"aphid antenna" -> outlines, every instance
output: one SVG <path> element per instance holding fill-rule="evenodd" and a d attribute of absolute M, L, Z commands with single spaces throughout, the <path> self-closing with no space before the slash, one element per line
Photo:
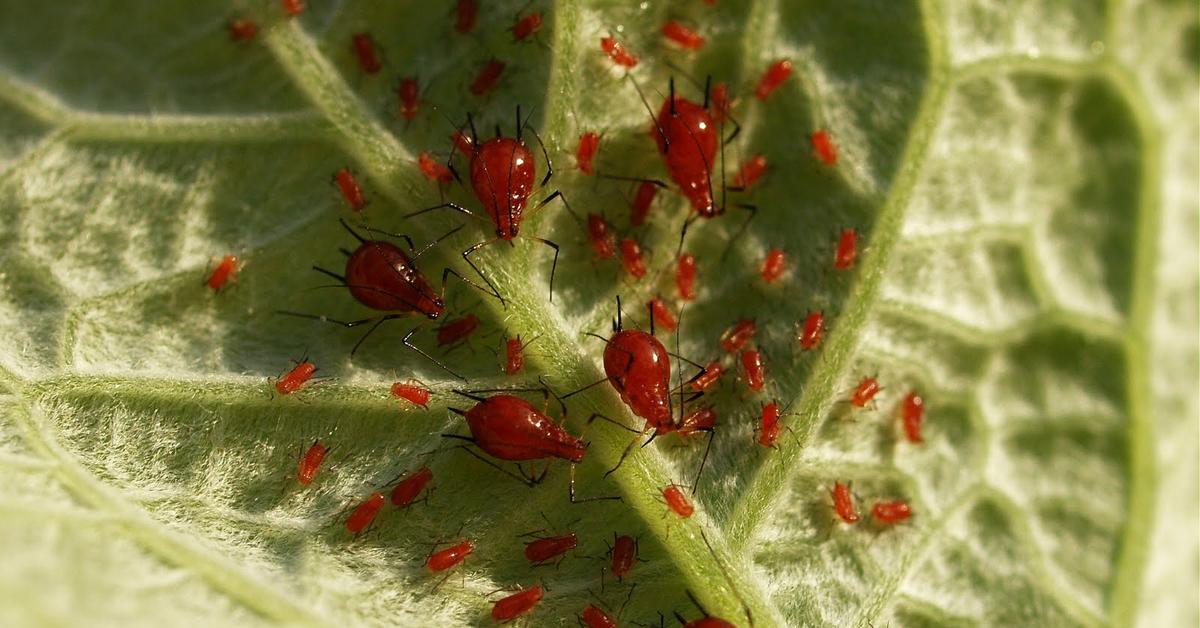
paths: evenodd
<path fill-rule="evenodd" d="M 732 249 L 733 244 L 743 235 L 748 228 L 752 220 L 757 216 L 758 206 L 750 203 L 735 203 L 733 207 L 748 211 L 747 217 L 742 223 L 734 234 L 729 239 L 720 257 L 722 261 L 726 260 L 729 253 Z"/>
<path fill-rule="evenodd" d="M 644 92 L 638 83 L 629 72 L 626 72 L 623 78 L 627 78 L 633 86 L 647 112 L 650 116 L 655 129 L 663 143 L 664 147 L 664 153 L 669 151 L 670 143 L 664 131 L 658 122 L 653 110 L 645 96 Z M 673 83 L 672 78 L 671 108 L 674 112 Z"/>
<path fill-rule="evenodd" d="M 596 177 L 613 180 L 636 182 L 649 183 L 663 189 L 668 189 L 670 185 L 658 179 L 631 176 L 607 174 L 597 171 Z"/>
<path fill-rule="evenodd" d="M 754 617 L 750 608 L 745 599 L 737 587 L 729 573 L 729 569 L 721 562 L 720 558 L 713 547 L 703 528 L 700 528 L 701 537 L 713 558 L 716 563 L 721 567 L 720 571 L 730 589 L 738 600 L 747 619 L 748 625 L 752 627 L 755 625 Z M 689 589 L 687 592 L 689 596 L 703 612 L 703 607 L 700 606 Z"/>

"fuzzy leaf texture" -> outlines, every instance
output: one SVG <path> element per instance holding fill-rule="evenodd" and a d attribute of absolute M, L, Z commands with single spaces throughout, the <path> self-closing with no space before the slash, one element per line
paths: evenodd
<path fill-rule="evenodd" d="M 311 1 L 301 18 L 286 20 L 277 2 L 4 2 L 0 4 L 0 624 L 15 625 L 487 625 L 495 590 L 544 583 L 549 591 L 525 625 L 570 625 L 589 602 L 621 607 L 624 624 L 701 617 L 687 590 L 712 614 L 753 626 L 1193 625 L 1197 623 L 1197 65 L 1200 36 L 1195 2 L 1135 0 L 769 0 L 637 3 L 599 0 L 484 2 L 474 34 L 455 34 L 452 4 Z M 677 309 L 670 273 L 688 205 L 675 190 L 661 192 L 645 228 L 628 225 L 632 184 L 582 175 L 573 165 L 580 132 L 602 131 L 599 172 L 667 178 L 636 91 L 600 52 L 599 38 L 612 32 L 642 58 L 632 73 L 656 111 L 673 74 L 680 94 L 698 101 L 704 75 L 731 85 L 741 132 L 726 149 L 727 169 L 760 152 L 772 168 L 750 192 L 730 192 L 727 215 L 693 224 L 685 246 L 699 258 L 699 298 L 684 310 L 678 352 L 703 363 L 723 355 L 715 339 L 738 317 L 756 317 L 769 380 L 762 394 L 747 394 L 733 367 L 710 400 L 721 417 L 689 521 L 667 513 L 661 487 L 691 482 L 707 439 L 661 436 L 605 479 L 632 435 L 606 422 L 584 423 L 593 411 L 641 427 L 607 384 L 570 398 L 567 428 L 592 443 L 577 475 L 581 496 L 621 495 L 622 501 L 570 505 L 562 462 L 532 490 L 450 446 L 441 433 L 466 434 L 453 390 L 548 383 L 564 394 L 600 378 L 603 343 L 620 294 L 627 326 L 646 326 L 645 302 L 659 292 Z M 400 344 L 419 318 L 386 323 L 351 361 L 348 353 L 362 332 L 275 314 L 282 308 L 353 320 L 373 314 L 309 267 L 342 268 L 340 248 L 354 246 L 338 217 L 413 236 L 419 246 L 466 223 L 420 261 L 435 284 L 446 266 L 473 277 L 457 252 L 493 235 L 490 227 L 449 212 L 402 218 L 443 198 L 415 167 L 421 150 L 446 157 L 451 129 L 472 111 L 481 129 L 511 131 L 520 104 L 557 164 L 552 182 L 580 213 L 600 212 L 647 251 L 650 275 L 632 282 L 613 261 L 595 263 L 581 226 L 556 201 L 526 220 L 522 230 L 562 246 L 553 304 L 547 299 L 551 249 L 526 239 L 475 256 L 508 305 L 450 280 L 449 316 L 474 311 L 483 323 L 468 347 L 442 352 L 428 324 L 413 339 L 470 381 L 460 383 Z M 405 470 L 425 464 L 436 474 L 429 500 L 402 512 L 386 505 L 373 529 L 356 540 L 342 526 L 349 507 Z M 827 490 L 836 481 L 851 482 L 861 514 L 877 499 L 909 499 L 916 515 L 892 529 L 834 524 Z M 557 566 L 529 567 L 519 534 L 574 529 L 581 545 Z M 443 583 L 422 567 L 433 545 L 470 537 L 479 549 Z M 639 538 L 641 559 L 623 584 L 600 575 L 614 532 Z M 272 395 L 270 380 L 306 353 L 328 379 L 290 396 Z M 898 426 L 897 408 L 909 389 L 926 398 L 925 443 L 908 444 Z M 777 449 L 755 443 L 756 412 L 768 398 L 790 406 Z M 370 202 L 360 218 L 347 211 L 329 177 L 343 165 L 356 173 Z M 298 454 L 317 437 L 333 447 L 314 484 L 301 490 L 294 479 Z M 495 355 L 505 334 L 532 340 L 525 374 L 505 378 Z M 213 259 L 229 252 L 245 260 L 236 284 L 216 296 L 202 285 Z M 698 27 L 709 43 L 696 53 L 667 46 L 659 32 L 667 18 Z M 796 71 L 765 103 L 753 99 L 753 84 L 771 61 L 787 57 Z M 809 310 L 823 310 L 830 329 L 818 350 L 800 351 L 793 327 Z M 436 391 L 428 412 L 389 397 L 388 384 L 416 376 Z M 424 108 L 410 124 L 400 117 L 394 86 L 405 75 L 419 76 Z M 846 226 L 860 233 L 859 263 L 849 272 L 832 269 L 833 243 Z M 362 30 L 379 42 L 384 71 L 363 75 L 349 43 Z M 792 270 L 774 286 L 756 278 L 767 248 L 784 248 Z M 508 64 L 494 92 L 470 95 L 471 78 L 493 56 Z M 509 28 L 520 11 L 545 11 L 544 27 L 528 42 L 514 43 Z M 833 168 L 814 159 L 807 134 L 827 128 L 841 152 Z M 867 374 L 884 386 L 874 405 L 857 410 L 844 401 Z M 259 21 L 257 41 L 232 43 L 224 25 L 235 14 Z M 445 196 L 480 210 L 468 189 L 453 184 Z M 738 201 L 760 208 L 743 236 L 733 238 L 745 215 Z"/>

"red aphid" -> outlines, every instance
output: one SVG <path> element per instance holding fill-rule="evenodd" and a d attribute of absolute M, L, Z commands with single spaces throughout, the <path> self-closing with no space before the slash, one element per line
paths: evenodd
<path fill-rule="evenodd" d="M 676 485 L 672 484 L 663 489 L 662 494 L 669 507 L 674 513 L 683 518 L 690 518 L 694 513 L 694 507 L 681 489 Z"/>
<path fill-rule="evenodd" d="M 306 361 L 302 361 L 297 364 L 287 373 L 277 379 L 274 385 L 277 392 L 282 395 L 290 394 L 299 390 L 311 379 L 318 369 L 315 364 Z"/>
<path fill-rule="evenodd" d="M 506 339 L 505 347 L 506 349 L 505 364 L 505 371 L 506 375 L 515 375 L 521 372 L 525 366 L 524 344 L 520 337 Z"/>
<path fill-rule="evenodd" d="M 400 508 L 405 508 L 411 505 L 433 479 L 433 472 L 427 467 L 422 467 L 416 471 L 408 474 L 392 489 L 390 500 L 392 504 Z"/>
<path fill-rule="evenodd" d="M 741 356 L 741 361 L 748 388 L 753 391 L 760 391 L 763 387 L 765 383 L 765 369 L 761 354 L 758 350 L 752 349 L 743 352 Z"/>
<path fill-rule="evenodd" d="M 492 59 L 483 67 L 470 86 L 469 89 L 471 93 L 477 96 L 483 95 L 491 91 L 497 83 L 506 66 L 505 63 L 496 59 Z"/>
<path fill-rule="evenodd" d="M 638 330 L 619 330 L 610 338 L 604 350 L 603 359 L 606 376 L 621 398 L 636 415 L 646 420 L 649 425 L 657 428 L 671 424 L 671 412 L 669 395 L 671 368 L 667 351 L 660 341 L 651 334 Z"/>
<path fill-rule="evenodd" d="M 297 481 L 302 485 L 307 486 L 312 483 L 327 452 L 328 448 L 318 441 L 314 441 L 314 443 L 307 449 L 298 462 Z"/>
<path fill-rule="evenodd" d="M 231 19 L 227 25 L 229 35 L 232 40 L 245 42 L 254 40 L 257 36 L 259 28 L 257 23 L 246 19 Z"/>
<path fill-rule="evenodd" d="M 639 243 L 634 239 L 630 238 L 626 238 L 621 241 L 620 246 L 622 254 L 622 262 L 627 273 L 637 279 L 644 277 L 647 273 L 647 269 Z"/>
<path fill-rule="evenodd" d="M 577 464 L 582 460 L 586 452 L 586 446 L 582 440 L 569 434 L 549 417 L 523 399 L 509 394 L 501 394 L 484 399 L 463 414 L 470 430 L 473 442 L 483 451 L 500 460 L 517 462 L 553 458 L 561 458 Z"/>
<path fill-rule="evenodd" d="M 361 245 L 348 257 L 345 268 L 345 282 L 352 296 L 361 304 L 372 309 L 381 311 L 421 313 L 430 319 L 440 318 L 445 312 L 444 301 L 434 291 L 411 257 L 397 246 L 382 240 L 361 240 Z"/>
<path fill-rule="evenodd" d="M 722 81 L 713 86 L 711 93 L 710 113 L 715 123 L 719 123 L 725 120 L 729 116 L 732 105 L 729 94 L 728 85 Z"/>
<path fill-rule="evenodd" d="M 456 8 L 456 13 L 455 30 L 460 33 L 466 34 L 474 30 L 477 22 L 478 12 L 478 0 L 458 0 Z"/>
<path fill-rule="evenodd" d="M 823 312 L 819 311 L 815 311 L 809 313 L 804 321 L 800 326 L 798 337 L 800 345 L 803 350 L 808 350 L 815 349 L 820 343 L 822 339 L 825 327 Z"/>
<path fill-rule="evenodd" d="M 760 271 L 762 279 L 767 283 L 772 283 L 778 280 L 785 272 L 787 268 L 785 253 L 780 248 L 771 248 L 761 267 Z"/>
<path fill-rule="evenodd" d="M 521 41 L 536 33 L 542 27 L 543 15 L 541 12 L 534 12 L 518 20 L 511 29 L 515 40 Z"/>
<path fill-rule="evenodd" d="M 483 142 L 471 150 L 470 178 L 474 195 L 490 216 L 498 238 L 510 241 L 518 236 L 524 211 L 534 187 L 536 172 L 536 161 L 523 140 L 505 137 L 498 137 Z M 508 173 L 503 177 L 495 176 L 491 173 Z"/>
<path fill-rule="evenodd" d="M 733 180 L 732 185 L 735 187 L 747 190 L 754 186 L 757 182 L 765 173 L 768 167 L 768 159 L 763 155 L 755 155 L 743 164 Z"/>
<path fill-rule="evenodd" d="M 842 231 L 839 238 L 835 253 L 834 266 L 836 270 L 847 270 L 853 267 L 856 261 L 857 249 L 857 233 L 855 229 L 851 228 L 847 228 Z"/>
<path fill-rule="evenodd" d="M 679 187 L 693 209 L 702 217 L 710 218 L 723 214 L 726 208 L 717 205 L 714 200 L 712 180 L 716 154 L 720 143 L 717 126 L 708 112 L 703 107 L 675 94 L 665 100 L 657 117 L 655 126 L 651 130 L 671 178 Z"/>
<path fill-rule="evenodd" d="M 684 253 L 679 258 L 676 271 L 675 278 L 678 296 L 685 301 L 693 301 L 696 297 L 695 283 L 696 273 L 696 259 L 692 254 Z"/>
<path fill-rule="evenodd" d="M 477 329 L 480 323 L 480 319 L 474 313 L 470 313 L 458 319 L 448 321 L 442 325 L 437 330 L 437 340 L 439 346 L 443 346 L 458 343 L 470 337 Z"/>
<path fill-rule="evenodd" d="M 912 510 L 907 501 L 900 500 L 877 502 L 872 508 L 872 517 L 876 522 L 886 525 L 890 525 L 902 522 L 906 520 L 912 516 Z"/>
<path fill-rule="evenodd" d="M 644 224 L 658 191 L 658 186 L 651 182 L 642 182 L 639 185 L 630 208 L 630 223 L 634 226 L 640 226 Z"/>
<path fill-rule="evenodd" d="M 431 391 L 427 388 L 414 382 L 416 381 L 411 379 L 408 383 L 396 382 L 391 385 L 391 392 L 392 396 L 405 400 L 415 405 L 426 409 L 431 396 Z"/>
<path fill-rule="evenodd" d="M 453 174 L 447 166 L 437 160 L 429 153 L 422 151 L 418 157 L 418 165 L 423 174 L 428 180 L 437 182 L 440 184 L 447 184 L 453 181 Z"/>
<path fill-rule="evenodd" d="M 704 367 L 704 372 L 691 382 L 691 386 L 694 390 L 702 392 L 709 390 L 717 383 L 724 372 L 724 369 L 719 362 L 713 361 Z"/>
<path fill-rule="evenodd" d="M 755 90 L 755 95 L 760 101 L 764 101 L 781 85 L 792 75 L 792 62 L 786 58 L 775 62 L 769 66 L 760 79 Z"/>
<path fill-rule="evenodd" d="M 541 585 L 534 586 L 499 600 L 494 605 L 491 612 L 492 618 L 499 622 L 509 621 L 532 610 L 541 600 L 545 594 Z"/>
<path fill-rule="evenodd" d="M 649 306 L 652 312 L 656 326 L 668 331 L 672 331 L 676 329 L 678 325 L 678 321 L 660 297 L 657 296 L 650 300 Z"/>
<path fill-rule="evenodd" d="M 384 503 L 384 498 L 382 494 L 378 492 L 374 492 L 363 502 L 355 508 L 345 522 L 346 529 L 351 533 L 357 535 L 364 531 L 374 520 Z"/>
<path fill-rule="evenodd" d="M 382 64 L 378 56 L 374 41 L 368 33 L 357 33 L 352 36 L 352 46 L 359 63 L 361 69 L 368 74 L 376 74 L 381 70 Z"/>
<path fill-rule="evenodd" d="M 907 393 L 901 405 L 901 413 L 902 425 L 908 441 L 915 444 L 923 443 L 921 431 L 925 410 L 923 398 L 914 391 Z"/>
<path fill-rule="evenodd" d="M 600 43 L 601 48 L 617 66 L 628 68 L 632 68 L 636 66 L 639 60 L 638 56 L 632 54 L 619 42 L 612 36 L 601 38 Z"/>
<path fill-rule="evenodd" d="M 596 153 L 599 147 L 600 136 L 596 133 L 592 131 L 584 132 L 580 137 L 576 155 L 577 166 L 581 172 L 587 175 L 592 175 L 594 171 L 593 161 Z"/>
<path fill-rule="evenodd" d="M 588 628 L 618 628 L 618 624 L 606 612 L 594 605 L 588 605 L 582 612 L 579 617 L 581 623 Z"/>
<path fill-rule="evenodd" d="M 548 563 L 577 547 L 578 541 L 576 534 L 570 533 L 563 535 L 536 539 L 526 544 L 524 552 L 525 557 L 536 566 Z"/>
<path fill-rule="evenodd" d="M 724 331 L 719 340 L 720 344 L 725 351 L 731 353 L 741 350 L 754 336 L 757 329 L 757 325 L 753 319 L 744 319 L 739 321 Z"/>
<path fill-rule="evenodd" d="M 211 273 L 206 281 L 207 287 L 215 292 L 219 292 L 227 285 L 229 281 L 235 277 L 238 269 L 238 260 L 236 256 L 232 255 L 225 255 Z"/>
<path fill-rule="evenodd" d="M 587 229 L 589 242 L 598 259 L 610 259 L 615 256 L 616 242 L 608 224 L 601 215 L 593 213 L 587 216 Z"/>
<path fill-rule="evenodd" d="M 346 168 L 341 168 L 335 174 L 335 182 L 343 198 L 349 207 L 355 211 L 360 211 L 366 206 L 367 202 L 359 185 L 356 179 L 350 171 Z"/>
<path fill-rule="evenodd" d="M 303 13 L 304 9 L 305 9 L 304 0 L 281 0 L 281 4 L 284 11 L 289 17 L 296 17 Z"/>
<path fill-rule="evenodd" d="M 686 414 L 676 423 L 661 426 L 657 429 L 657 433 L 677 433 L 683 436 L 688 436 L 713 431 L 718 420 L 718 416 L 714 408 L 710 406 L 691 411 Z"/>
<path fill-rule="evenodd" d="M 400 107 L 401 115 L 407 120 L 411 120 L 415 118 L 420 108 L 420 89 L 418 81 L 415 77 L 406 77 L 401 80 L 397 88 L 397 93 L 400 103 Z"/>
<path fill-rule="evenodd" d="M 782 427 L 780 423 L 781 411 L 777 401 L 773 401 L 763 406 L 760 419 L 760 430 L 758 441 L 763 447 L 774 447 L 779 437 Z"/>
<path fill-rule="evenodd" d="M 705 38 L 695 31 L 673 20 L 665 23 L 662 28 L 662 33 L 666 38 L 682 48 L 689 50 L 698 50 L 702 48 L 706 42 Z"/>
<path fill-rule="evenodd" d="M 459 130 L 451 136 L 457 150 L 467 156 L 472 156 L 475 151 L 475 146 L 471 137 Z"/>
<path fill-rule="evenodd" d="M 813 132 L 810 136 L 810 140 L 814 151 L 814 155 L 822 162 L 828 166 L 834 166 L 837 161 L 837 148 L 828 132 L 823 130 L 819 130 Z"/>
<path fill-rule="evenodd" d="M 426 566 L 431 572 L 436 573 L 448 570 L 460 564 L 474 551 L 475 547 L 474 543 L 469 540 L 464 540 L 452 546 L 432 553 L 431 553 L 426 562 Z"/>
<path fill-rule="evenodd" d="M 627 575 L 636 563 L 638 555 L 638 545 L 636 540 L 629 536 L 622 535 L 614 537 L 614 542 L 610 552 L 610 569 L 612 574 L 619 579 Z"/>
<path fill-rule="evenodd" d="M 875 397 L 881 389 L 877 379 L 870 377 L 866 377 L 861 380 L 853 393 L 850 401 L 852 405 L 861 408 L 866 407 Z"/>
<path fill-rule="evenodd" d="M 844 523 L 853 524 L 859 521 L 859 516 L 854 509 L 853 498 L 849 486 L 840 482 L 835 482 L 834 488 L 830 490 L 835 513 Z"/>

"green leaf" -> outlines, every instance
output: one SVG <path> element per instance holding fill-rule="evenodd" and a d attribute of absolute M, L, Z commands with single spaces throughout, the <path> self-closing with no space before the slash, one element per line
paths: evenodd
<path fill-rule="evenodd" d="M 4 3 L 0 28 L 0 510 L 0 616 L 5 624 L 486 624 L 495 590 L 543 582 L 549 590 L 529 625 L 571 625 L 585 604 L 624 605 L 623 622 L 701 616 L 693 602 L 741 625 L 1194 625 L 1197 553 L 1197 104 L 1200 22 L 1194 2 L 969 1 L 641 3 L 559 0 L 548 12 L 536 41 L 515 44 L 506 30 L 525 2 L 484 3 L 477 34 L 453 33 L 452 10 L 397 3 L 311 3 L 300 20 L 286 21 L 273 1 L 214 9 L 201 3 Z M 661 194 L 647 228 L 628 228 L 629 184 L 581 176 L 572 166 L 579 132 L 602 130 L 601 171 L 666 178 L 637 91 L 600 54 L 598 38 L 613 32 L 643 59 L 632 75 L 655 108 L 673 74 L 680 94 L 700 98 L 690 79 L 710 75 L 733 86 L 742 132 L 726 150 L 728 170 L 753 153 L 766 154 L 773 169 L 754 191 L 729 197 L 758 205 L 757 218 L 735 239 L 744 211 L 692 225 L 686 247 L 700 258 L 701 297 L 683 312 L 678 351 L 703 363 L 722 355 L 715 338 L 738 317 L 756 317 L 770 383 L 756 396 L 730 375 L 711 399 L 721 418 L 688 521 L 668 513 L 659 493 L 669 482 L 692 483 L 706 439 L 656 438 L 607 478 L 631 436 L 590 413 L 640 426 L 607 385 L 571 398 L 567 428 L 592 442 L 576 478 L 581 496 L 620 495 L 621 502 L 568 503 L 566 465 L 552 464 L 545 483 L 531 490 L 447 444 L 441 433 L 465 433 L 453 390 L 548 383 L 564 394 L 599 379 L 602 342 L 620 294 L 627 325 L 645 326 L 644 303 L 657 292 L 672 297 L 671 268 L 688 207 L 675 192 Z M 417 319 L 385 324 L 350 361 L 359 332 L 275 314 L 281 308 L 355 320 L 371 314 L 308 268 L 339 267 L 346 212 L 328 177 L 343 165 L 356 171 L 371 202 L 362 218 L 427 243 L 464 221 L 448 213 L 402 218 L 443 198 L 415 167 L 418 152 L 448 153 L 451 128 L 472 111 L 479 128 L 511 130 L 520 104 L 556 162 L 554 182 L 578 212 L 601 212 L 648 251 L 654 275 L 632 283 L 614 262 L 594 263 L 581 227 L 554 201 L 522 226 L 562 246 L 553 304 L 547 298 L 551 251 L 528 239 L 474 256 L 507 305 L 450 281 L 450 313 L 476 312 L 484 322 L 469 347 L 441 353 L 427 324 L 414 341 L 469 379 L 465 385 L 400 344 Z M 387 506 L 371 532 L 354 539 L 342 525 L 349 508 L 405 470 L 425 464 L 436 474 L 429 501 L 400 512 Z M 861 513 L 882 498 L 910 499 L 915 517 L 892 529 L 834 524 L 827 491 L 835 481 L 852 482 Z M 519 535 L 540 529 L 576 531 L 581 547 L 557 566 L 530 568 Z M 491 234 L 471 221 L 420 261 L 432 279 L 446 265 L 472 277 L 458 252 Z M 613 533 L 637 536 L 641 560 L 624 584 L 600 576 Z M 289 397 L 271 395 L 270 380 L 305 354 L 330 378 Z M 467 536 L 479 549 L 444 581 L 422 567 L 433 546 Z M 788 430 L 773 451 L 755 443 L 756 413 L 768 397 L 789 405 Z M 700 27 L 710 45 L 690 55 L 664 45 L 657 29 L 669 17 Z M 925 443 L 905 442 L 895 414 L 909 389 L 926 398 Z M 334 446 L 315 484 L 301 490 L 292 479 L 299 453 L 316 438 Z M 213 258 L 233 251 L 246 261 L 235 286 L 216 296 L 201 285 Z M 348 40 L 363 29 L 375 35 L 387 61 L 381 76 L 359 73 Z M 533 339 L 524 376 L 504 378 L 495 355 L 505 334 Z M 750 97 L 759 73 L 782 56 L 795 62 L 795 76 L 764 104 Z M 410 125 L 399 118 L 394 85 L 402 75 L 420 76 L 425 109 Z M 800 351 L 793 326 L 811 310 L 823 310 L 831 328 L 818 351 Z M 436 390 L 428 412 L 389 397 L 389 383 L 416 376 Z M 862 246 L 855 270 L 832 270 L 833 242 L 845 227 L 857 228 Z M 509 64 L 495 93 L 475 98 L 465 88 L 491 56 Z M 755 280 L 766 248 L 783 247 L 793 268 L 778 286 Z M 841 149 L 837 167 L 824 167 L 809 154 L 808 133 L 827 128 Z M 261 38 L 245 45 L 228 41 L 223 22 L 236 13 L 261 21 Z M 872 408 L 851 409 L 847 393 L 868 374 L 885 387 Z M 451 185 L 447 197 L 477 208 L 468 191 Z"/>

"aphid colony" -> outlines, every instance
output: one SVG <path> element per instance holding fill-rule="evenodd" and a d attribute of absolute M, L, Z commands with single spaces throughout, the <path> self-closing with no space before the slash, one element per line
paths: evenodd
<path fill-rule="evenodd" d="M 452 391 L 464 407 L 447 409 L 460 416 L 466 434 L 444 434 L 450 444 L 438 451 L 471 456 L 501 476 L 532 487 L 543 482 L 554 465 L 567 467 L 567 503 L 619 501 L 621 496 L 576 493 L 576 467 L 588 459 L 588 441 L 566 428 L 567 398 L 607 382 L 638 425 L 593 413 L 586 429 L 622 429 L 634 435 L 607 477 L 641 448 L 670 433 L 683 440 L 707 434 L 707 442 L 690 485 L 670 483 L 657 490 L 665 512 L 686 523 L 699 511 L 691 497 L 700 483 L 712 441 L 727 412 L 718 408 L 713 395 L 736 387 L 763 456 L 790 434 L 788 408 L 769 396 L 779 356 L 755 318 L 737 318 L 712 342 L 714 354 L 701 364 L 667 350 L 657 332 L 679 333 L 685 306 L 704 297 L 706 266 L 719 263 L 685 250 L 689 229 L 698 222 L 718 219 L 730 209 L 744 210 L 745 218 L 732 231 L 731 244 L 745 232 L 760 208 L 737 199 L 771 183 L 772 159 L 757 153 L 726 169 L 726 148 L 739 134 L 739 91 L 755 96 L 746 106 L 768 107 L 786 96 L 794 67 L 789 59 L 772 60 L 748 86 L 690 79 L 697 91 L 677 92 L 673 76 L 657 108 L 633 74 L 643 57 L 618 35 L 606 32 L 596 36 L 595 63 L 611 69 L 617 85 L 628 85 L 649 116 L 647 127 L 668 182 L 615 171 L 603 129 L 581 128 L 571 141 L 576 177 L 593 177 L 597 185 L 627 185 L 628 229 L 597 210 L 578 214 L 561 191 L 548 187 L 555 173 L 549 148 L 518 106 L 511 134 L 482 138 L 471 115 L 450 130 L 447 146 L 417 151 L 416 169 L 443 194 L 441 203 L 404 214 L 409 221 L 436 210 L 477 221 L 494 235 L 458 252 L 471 273 L 444 266 L 438 283 L 423 271 L 424 255 L 464 228 L 461 224 L 420 247 L 408 236 L 388 233 L 370 225 L 372 191 L 346 166 L 330 176 L 340 202 L 356 219 L 339 221 L 357 247 L 341 250 L 346 259 L 340 271 L 313 266 L 372 315 L 350 320 L 283 309 L 281 313 L 365 331 L 350 351 L 352 356 L 381 324 L 392 320 L 415 319 L 400 344 L 453 376 L 465 380 L 443 357 L 456 348 L 478 344 L 483 321 L 473 311 L 448 317 L 447 290 L 450 277 L 506 307 L 506 296 L 473 255 L 485 247 L 525 239 L 552 249 L 547 298 L 553 301 L 560 244 L 522 231 L 524 220 L 556 202 L 573 218 L 595 264 L 611 264 L 639 296 L 649 329 L 626 328 L 619 295 L 610 336 L 586 333 L 602 341 L 603 379 L 560 396 L 542 379 L 537 387 Z M 428 500 L 436 478 L 431 462 L 411 467 L 349 506 L 340 525 L 353 537 L 370 533 L 389 504 L 403 510 Z M 861 512 L 849 482 L 835 481 L 827 497 L 834 520 L 849 527 L 868 517 L 879 529 L 900 524 L 914 515 L 908 501 L 883 495 Z M 764 247 L 748 277 L 765 294 L 776 294 L 793 281 L 808 253 L 779 244 Z M 678 196 L 688 208 L 672 258 L 656 259 L 636 233 Z M 462 97 L 482 106 L 519 63 L 488 53 L 462 77 Z M 531 567 L 560 564 L 578 549 L 582 540 L 571 529 L 527 534 L 522 553 Z M 408 123 L 445 114 L 425 99 L 419 75 L 398 77 L 392 114 Z M 347 47 L 364 81 L 390 67 L 386 47 L 370 32 L 353 33 Z M 491 618 L 503 622 L 531 613 L 552 589 L 538 582 L 492 600 Z M 793 356 L 818 355 L 831 324 L 822 309 L 812 309 L 795 320 Z M 708 45 L 705 25 L 672 18 L 656 34 L 673 54 L 689 54 Z M 861 252 L 859 230 L 846 225 L 829 242 L 822 266 L 838 274 L 854 270 Z M 423 565 L 430 574 L 448 573 L 471 560 L 477 540 L 462 538 L 432 548 Z M 602 573 L 624 583 L 640 558 L 637 538 L 614 533 Z M 921 394 L 910 390 L 897 405 L 898 427 L 909 444 L 921 445 L 925 405 Z M 497 352 L 498 372 L 511 378 L 524 374 L 532 339 L 507 333 Z M 317 365 L 304 357 L 273 381 L 275 395 L 295 395 L 316 382 Z M 514 46 L 536 44 L 545 20 L 543 12 L 526 7 L 505 26 Z M 299 456 L 295 478 L 301 488 L 315 484 L 332 445 L 316 440 Z M 402 407 L 428 410 L 435 390 L 413 378 L 391 384 L 390 395 Z M 832 173 L 838 164 L 838 146 L 828 129 L 810 130 L 811 166 Z M 480 29 L 481 2 L 457 0 L 446 28 L 464 37 Z M 884 388 L 876 377 L 864 377 L 844 398 L 854 412 L 875 408 Z M 216 294 L 235 283 L 242 261 L 233 254 L 223 256 L 203 283 Z M 593 627 L 616 626 L 624 605 L 614 612 L 601 602 L 580 609 L 578 623 Z M 239 17 L 226 23 L 228 37 L 237 43 L 254 42 L 261 29 L 255 22 Z M 702 616 L 688 621 L 678 610 L 673 613 L 682 626 L 733 626 L 708 612 L 692 597 Z M 429 327 L 443 359 L 414 343 L 414 335 Z M 304 0 L 280 0 L 281 17 L 294 18 L 305 13 Z M 445 200 L 445 191 L 457 182 L 472 194 L 473 204 Z M 558 402 L 557 417 L 548 409 L 551 396 Z M 540 391 L 541 407 L 525 396 Z M 644 282 L 660 289 L 637 289 Z"/>

